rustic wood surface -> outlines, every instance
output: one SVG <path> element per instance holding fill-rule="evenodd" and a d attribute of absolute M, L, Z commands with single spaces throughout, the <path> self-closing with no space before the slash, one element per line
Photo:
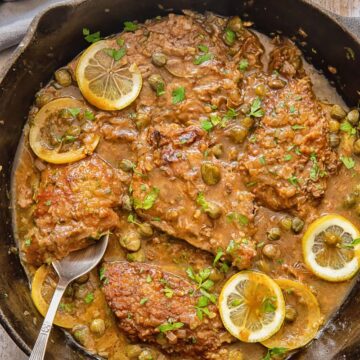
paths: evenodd
<path fill-rule="evenodd" d="M 360 0 L 312 0 L 313 2 L 322 6 L 328 10 L 340 15 L 345 16 L 360 17 Z M 0 325 L 0 359 L 7 360 L 25 360 L 26 356 L 22 352 L 13 342 L 2 328 Z M 0 56 L 0 67 L 6 58 L 10 54 L 7 51 L 6 55 Z"/>

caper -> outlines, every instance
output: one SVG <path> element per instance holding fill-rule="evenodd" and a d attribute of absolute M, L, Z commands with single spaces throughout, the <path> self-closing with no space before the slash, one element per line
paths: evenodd
<path fill-rule="evenodd" d="M 126 210 L 127 211 L 132 211 L 132 201 L 131 197 L 128 194 L 124 194 L 122 197 L 122 209 Z"/>
<path fill-rule="evenodd" d="M 79 277 L 74 281 L 79 284 L 83 284 L 87 282 L 89 279 L 89 273 L 87 273 Z"/>
<path fill-rule="evenodd" d="M 242 104 L 239 111 L 244 115 L 248 114 L 251 110 L 251 107 L 249 103 L 246 103 Z"/>
<path fill-rule="evenodd" d="M 356 155 L 360 155 L 360 139 L 358 139 L 354 142 L 353 147 L 353 153 Z"/>
<path fill-rule="evenodd" d="M 164 54 L 160 52 L 154 52 L 152 55 L 152 63 L 156 66 L 160 67 L 164 66 L 167 62 L 167 56 Z"/>
<path fill-rule="evenodd" d="M 72 298 L 74 294 L 74 287 L 70 284 L 66 289 L 64 293 L 65 298 L 66 297 L 68 297 Z"/>
<path fill-rule="evenodd" d="M 238 32 L 243 29 L 242 28 L 243 26 L 242 21 L 239 16 L 234 16 L 229 19 L 227 24 L 227 28 L 235 32 Z"/>
<path fill-rule="evenodd" d="M 340 138 L 338 134 L 334 133 L 330 133 L 329 136 L 329 141 L 330 145 L 332 148 L 336 148 L 340 143 Z"/>
<path fill-rule="evenodd" d="M 276 78 L 268 81 L 268 85 L 271 89 L 275 89 L 276 90 L 284 88 L 284 87 L 286 84 L 287 83 L 283 80 L 278 78 Z"/>
<path fill-rule="evenodd" d="M 271 269 L 269 262 L 265 260 L 260 260 L 256 262 L 256 264 L 259 270 L 266 273 L 269 273 Z"/>
<path fill-rule="evenodd" d="M 90 325 L 90 330 L 94 333 L 100 336 L 104 334 L 105 330 L 105 323 L 103 319 L 98 318 L 93 320 L 92 321 Z"/>
<path fill-rule="evenodd" d="M 125 349 L 125 353 L 128 358 L 131 359 L 137 359 L 140 354 L 141 354 L 142 350 L 142 348 L 138 345 L 127 345 Z"/>
<path fill-rule="evenodd" d="M 86 296 L 88 293 L 88 289 L 83 285 L 74 286 L 75 293 L 74 294 L 76 299 L 81 300 L 83 300 Z"/>
<path fill-rule="evenodd" d="M 275 227 L 273 228 L 272 228 L 267 232 L 267 236 L 269 240 L 276 240 L 280 239 L 281 236 L 281 232 L 280 228 L 276 227 Z"/>
<path fill-rule="evenodd" d="M 139 232 L 131 231 L 126 234 L 126 235 L 121 237 L 119 240 L 121 246 L 126 249 L 130 251 L 137 251 L 140 249 L 141 245 L 141 240 L 138 233 Z"/>
<path fill-rule="evenodd" d="M 211 148 L 211 152 L 216 158 L 220 158 L 222 156 L 223 152 L 223 145 L 221 144 L 217 144 L 215 145 Z"/>
<path fill-rule="evenodd" d="M 153 231 L 152 226 L 148 223 L 142 223 L 138 225 L 138 231 L 141 236 L 145 237 L 149 237 L 153 235 Z"/>
<path fill-rule="evenodd" d="M 221 175 L 220 168 L 216 165 L 209 161 L 205 162 L 203 162 L 201 166 L 201 173 L 203 181 L 208 185 L 215 185 L 220 181 L 221 177 Z"/>
<path fill-rule="evenodd" d="M 304 221 L 298 217 L 294 217 L 292 220 L 292 227 L 291 225 L 292 230 L 296 233 L 300 233 L 302 230 L 304 226 Z"/>
<path fill-rule="evenodd" d="M 255 94 L 261 97 L 264 97 L 265 96 L 267 91 L 266 90 L 266 86 L 264 84 L 260 84 L 255 87 Z"/>
<path fill-rule="evenodd" d="M 130 160 L 126 159 L 122 159 L 119 165 L 119 166 L 122 170 L 126 172 L 130 172 L 134 170 L 135 164 Z"/>
<path fill-rule="evenodd" d="M 139 251 L 127 254 L 127 260 L 131 262 L 141 262 L 145 261 L 145 254 L 143 250 L 141 248 Z"/>
<path fill-rule="evenodd" d="M 290 305 L 286 305 L 285 310 L 285 320 L 288 322 L 294 322 L 296 319 L 298 314 L 296 309 L 292 306 Z"/>
<path fill-rule="evenodd" d="M 138 130 L 141 130 L 145 128 L 149 125 L 151 120 L 149 114 L 141 112 L 139 112 L 136 119 L 136 126 Z"/>
<path fill-rule="evenodd" d="M 348 122 L 349 122 L 353 125 L 356 125 L 359 121 L 359 111 L 357 109 L 353 109 L 355 110 L 352 110 L 348 113 L 346 118 Z"/>
<path fill-rule="evenodd" d="M 212 268 L 209 276 L 209 279 L 215 282 L 223 280 L 224 277 L 224 273 L 220 272 L 218 269 L 214 268 Z"/>
<path fill-rule="evenodd" d="M 55 79 L 59 85 L 60 85 L 64 87 L 70 86 L 72 82 L 72 78 L 71 75 L 68 70 L 64 69 L 60 69 L 56 71 L 54 75 L 55 75 Z"/>
<path fill-rule="evenodd" d="M 231 128 L 230 132 L 230 136 L 234 142 L 239 143 L 243 143 L 245 140 L 248 134 L 248 129 L 244 128 L 245 127 L 238 125 L 240 126 L 235 126 Z"/>
<path fill-rule="evenodd" d="M 241 120 L 241 124 L 244 128 L 249 129 L 253 126 L 255 122 L 253 118 L 248 116 L 246 117 Z"/>
<path fill-rule="evenodd" d="M 85 345 L 90 338 L 90 332 L 88 326 L 84 325 L 78 324 L 72 328 L 72 333 L 76 341 L 78 341 L 81 345 Z"/>
<path fill-rule="evenodd" d="M 208 205 L 205 211 L 206 214 L 212 219 L 218 219 L 221 215 L 222 211 L 220 206 L 213 202 L 208 202 Z"/>
<path fill-rule="evenodd" d="M 290 230 L 292 225 L 292 219 L 290 217 L 286 216 L 285 216 L 281 218 L 280 223 L 279 223 L 281 227 L 285 230 Z"/>
<path fill-rule="evenodd" d="M 164 91 L 165 85 L 165 83 L 161 75 L 157 74 L 152 74 L 148 79 L 148 81 L 152 89 L 159 95 L 160 95 L 160 93 Z"/>
<path fill-rule="evenodd" d="M 351 208 L 356 204 L 357 198 L 356 194 L 352 193 L 348 194 L 345 197 L 343 204 L 344 207 L 349 209 L 350 208 Z"/>
<path fill-rule="evenodd" d="M 345 118 L 346 114 L 345 110 L 339 105 L 335 104 L 337 105 L 333 105 L 330 111 L 330 116 L 334 119 L 341 120 Z"/>
<path fill-rule="evenodd" d="M 53 95 L 52 95 L 49 93 L 41 93 L 37 95 L 36 98 L 35 103 L 36 101 L 36 106 L 40 108 L 47 104 L 48 103 L 53 99 Z"/>
<path fill-rule="evenodd" d="M 279 257 L 280 255 L 280 251 L 276 245 L 271 244 L 267 244 L 263 247 L 262 251 L 264 255 L 270 259 L 274 259 Z"/>
<path fill-rule="evenodd" d="M 333 120 L 333 119 L 329 121 L 329 128 L 330 132 L 337 133 L 339 131 L 340 127 L 340 123 L 336 120 Z"/>
<path fill-rule="evenodd" d="M 79 126 L 75 125 L 71 125 L 66 131 L 65 133 L 66 135 L 78 137 L 79 136 L 81 132 L 81 128 Z"/>
<path fill-rule="evenodd" d="M 146 349 L 142 351 L 138 358 L 138 360 L 154 360 L 153 356 L 151 351 L 147 349 Z"/>

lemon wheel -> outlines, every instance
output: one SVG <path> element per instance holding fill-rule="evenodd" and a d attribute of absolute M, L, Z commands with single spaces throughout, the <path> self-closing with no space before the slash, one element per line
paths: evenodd
<path fill-rule="evenodd" d="M 114 40 L 104 40 L 96 42 L 92 45 L 81 55 L 76 68 L 76 77 L 80 91 L 87 101 L 97 107 L 104 110 L 119 110 L 129 105 L 136 99 L 140 92 L 142 85 L 142 77 L 140 71 L 135 63 L 129 64 L 125 58 L 125 49 L 122 57 L 120 59 L 110 55 L 122 50 L 117 50 L 118 46 Z"/>
<path fill-rule="evenodd" d="M 316 298 L 307 286 L 298 282 L 287 279 L 280 279 L 275 280 L 282 290 L 286 305 L 285 320 L 279 331 L 270 338 L 262 342 L 263 345 L 269 348 L 285 348 L 289 350 L 295 349 L 304 346 L 314 338 L 317 333 L 319 328 L 323 321 L 318 302 Z"/>
<path fill-rule="evenodd" d="M 285 317 L 285 304 L 281 289 L 277 283 L 265 274 L 253 271 L 243 271 L 234 275 L 227 281 L 222 290 L 219 299 L 219 307 L 221 318 L 226 329 L 235 337 L 245 342 L 258 342 L 263 341 L 269 338 L 280 329 Z"/>
<path fill-rule="evenodd" d="M 50 267 L 46 265 L 42 265 L 41 267 L 37 269 L 32 282 L 31 292 L 31 296 L 34 304 L 41 315 L 45 317 L 49 306 L 49 301 L 50 301 L 55 288 L 54 281 L 55 281 L 51 276 L 52 272 Z M 64 328 L 71 328 L 77 324 L 77 320 L 76 317 L 63 311 L 60 306 L 54 320 L 54 324 Z M 64 307 L 66 308 L 66 303 Z"/>
<path fill-rule="evenodd" d="M 35 116 L 30 128 L 29 135 L 29 142 L 32 149 L 37 156 L 43 160 L 50 163 L 59 164 L 69 163 L 77 161 L 92 153 L 96 148 L 99 142 L 100 138 L 96 133 L 81 133 L 80 126 L 70 125 L 70 119 L 72 124 L 77 121 L 76 116 L 82 112 L 92 114 L 91 110 L 81 101 L 71 98 L 60 98 L 50 102 L 41 108 Z M 79 133 L 74 136 L 67 135 L 66 131 L 70 129 L 76 129 Z M 68 119 L 63 115 L 70 116 Z M 72 111 L 75 116 L 71 116 Z"/>
<path fill-rule="evenodd" d="M 359 268 L 360 246 L 356 240 L 360 238 L 360 234 L 358 230 L 350 221 L 339 215 L 331 214 L 322 217 L 312 223 L 307 230 L 302 240 L 303 254 L 304 260 L 309 269 L 317 276 L 328 281 L 337 282 L 347 280 L 354 276 Z"/>

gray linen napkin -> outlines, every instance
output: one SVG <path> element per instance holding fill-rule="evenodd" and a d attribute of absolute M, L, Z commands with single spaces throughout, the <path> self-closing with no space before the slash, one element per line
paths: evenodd
<path fill-rule="evenodd" d="M 52 4 L 63 1 L 64 0 L 24 0 L 18 1 L 1 3 L 0 8 L 0 51 L 6 49 L 19 43 L 25 34 L 29 25 L 34 17 L 45 8 Z"/>

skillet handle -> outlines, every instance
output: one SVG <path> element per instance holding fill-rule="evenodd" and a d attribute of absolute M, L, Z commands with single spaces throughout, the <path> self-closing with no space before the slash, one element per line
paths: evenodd
<path fill-rule="evenodd" d="M 41 327 L 40 332 L 30 356 L 29 360 L 40 360 L 44 359 L 45 354 L 48 340 L 52 327 L 53 322 L 60 302 L 64 292 L 69 282 L 60 279 L 53 296 L 48 310 L 45 318 Z"/>

